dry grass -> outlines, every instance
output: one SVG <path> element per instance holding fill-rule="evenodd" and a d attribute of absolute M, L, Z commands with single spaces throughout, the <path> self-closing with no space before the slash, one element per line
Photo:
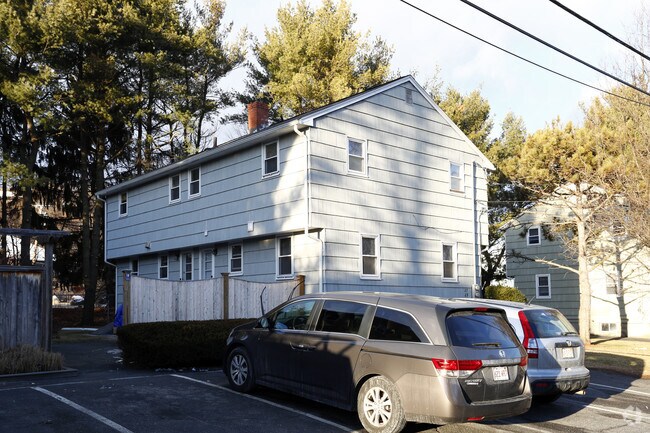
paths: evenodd
<path fill-rule="evenodd" d="M 0 375 L 38 372 L 63 370 L 63 358 L 61 354 L 57 353 L 48 352 L 33 346 L 22 345 L 0 352 Z"/>
<path fill-rule="evenodd" d="M 631 339 L 592 339 L 592 344 L 586 348 L 586 366 L 591 369 L 597 369 L 611 371 L 639 378 L 650 379 L 650 341 L 637 340 Z"/>

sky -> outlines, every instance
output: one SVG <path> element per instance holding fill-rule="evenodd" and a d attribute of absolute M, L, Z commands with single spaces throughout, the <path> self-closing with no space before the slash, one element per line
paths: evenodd
<path fill-rule="evenodd" d="M 529 133 L 545 127 L 558 117 L 563 122 L 581 123 L 582 117 L 581 103 L 587 104 L 601 93 L 524 62 L 425 15 L 398 0 L 348 0 L 357 19 L 354 29 L 362 33 L 370 31 L 370 38 L 381 37 L 394 49 L 391 65 L 393 70 L 403 75 L 411 73 L 421 85 L 436 75 L 445 85 L 449 85 L 466 94 L 478 88 L 490 104 L 494 125 L 493 136 L 499 136 L 501 123 L 508 111 L 522 117 Z M 566 12 L 547 0 L 473 0 L 474 3 L 534 35 L 599 68 L 611 71 L 615 64 L 623 65 L 632 52 Z M 540 44 L 457 0 L 408 0 L 414 5 L 488 41 L 551 69 L 598 87 L 608 89 L 615 85 L 614 81 Z M 564 5 L 626 42 L 635 31 L 637 16 L 644 8 L 650 12 L 650 0 L 559 0 Z M 277 26 L 277 9 L 292 2 L 285 0 L 227 0 L 224 22 L 233 22 L 233 35 L 244 27 L 260 41 L 264 41 L 264 30 Z M 220 81 L 221 87 L 242 90 L 245 71 L 239 69 Z M 217 128 L 218 142 L 222 143 L 242 134 L 242 130 L 222 125 Z M 310 0 L 313 9 L 321 5 L 321 0 Z"/>

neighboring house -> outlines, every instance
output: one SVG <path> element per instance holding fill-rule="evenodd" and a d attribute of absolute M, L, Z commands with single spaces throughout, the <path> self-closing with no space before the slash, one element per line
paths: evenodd
<path fill-rule="evenodd" d="M 579 274 L 565 268 L 578 269 L 577 259 L 568 252 L 562 237 L 549 235 L 549 226 L 557 219 L 561 220 L 568 212 L 566 208 L 544 204 L 538 204 L 517 218 L 506 230 L 506 246 L 508 253 L 506 268 L 507 277 L 514 279 L 514 284 L 533 303 L 559 309 L 577 328 L 579 308 Z M 591 300 L 591 334 L 616 337 L 621 335 L 621 327 L 626 325 L 629 337 L 650 337 L 650 255 L 650 251 L 632 247 L 632 241 L 622 241 L 620 247 L 621 255 L 613 254 L 609 257 L 599 257 L 589 274 L 592 295 Z M 529 259 L 540 259 L 558 264 L 562 267 L 534 261 Z M 611 243 L 612 237 L 605 233 L 602 237 Z"/>
<path fill-rule="evenodd" d="M 252 281 L 275 281 L 304 275 L 306 291 L 372 290 L 468 297 L 480 281 L 480 246 L 487 244 L 487 220 L 484 210 L 487 201 L 486 170 L 494 167 L 409 75 L 297 117 L 260 129 L 251 114 L 259 115 L 259 105 L 249 105 L 249 128 L 254 132 L 97 193 L 105 202 L 105 259 L 116 267 L 116 303 L 122 303 L 122 272 L 129 269 L 145 277 L 180 280 L 206 279 L 225 273 Z"/>

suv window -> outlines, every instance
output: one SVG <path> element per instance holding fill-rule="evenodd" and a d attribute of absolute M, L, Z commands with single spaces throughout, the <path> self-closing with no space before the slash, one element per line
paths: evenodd
<path fill-rule="evenodd" d="M 469 347 L 487 347 L 512 348 L 518 346 L 518 339 L 505 319 L 499 314 L 495 312 L 487 312 L 472 310 L 455 311 L 446 317 L 446 325 L 452 346 Z"/>
<path fill-rule="evenodd" d="M 386 308 L 378 307 L 375 314 L 371 327 L 369 338 L 377 340 L 399 341 L 412 342 L 426 342 L 427 339 L 423 331 L 412 316 L 403 312 Z"/>
<path fill-rule="evenodd" d="M 542 338 L 559 337 L 567 335 L 578 335 L 575 329 L 571 324 L 558 310 L 526 310 L 524 312 L 531 326 L 535 336 L 538 338 Z"/>
<path fill-rule="evenodd" d="M 354 334 L 358 334 L 362 320 L 369 306 L 364 304 L 354 302 L 344 301 L 328 300 L 324 302 L 321 313 L 316 326 L 316 331 L 347 333 Z"/>
<path fill-rule="evenodd" d="M 275 329 L 283 329 L 306 330 L 308 325 L 308 319 L 316 301 L 314 300 L 307 300 L 303 301 L 300 301 L 290 304 L 279 310 L 269 319 Z"/>

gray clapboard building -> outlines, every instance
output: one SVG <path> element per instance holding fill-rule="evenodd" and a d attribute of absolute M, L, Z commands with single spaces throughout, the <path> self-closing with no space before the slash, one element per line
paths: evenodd
<path fill-rule="evenodd" d="M 122 271 L 131 269 L 144 277 L 180 280 L 206 279 L 226 273 L 251 281 L 275 281 L 304 275 L 306 291 L 371 290 L 454 296 L 473 296 L 473 289 L 480 281 L 480 245 L 487 244 L 487 221 L 485 211 L 487 196 L 486 171 L 494 167 L 409 75 L 289 120 L 261 128 L 256 122 L 259 105 L 249 105 L 249 134 L 204 151 L 178 162 L 100 191 L 97 195 L 105 201 L 105 257 L 116 269 L 116 302 L 122 303 Z"/>

